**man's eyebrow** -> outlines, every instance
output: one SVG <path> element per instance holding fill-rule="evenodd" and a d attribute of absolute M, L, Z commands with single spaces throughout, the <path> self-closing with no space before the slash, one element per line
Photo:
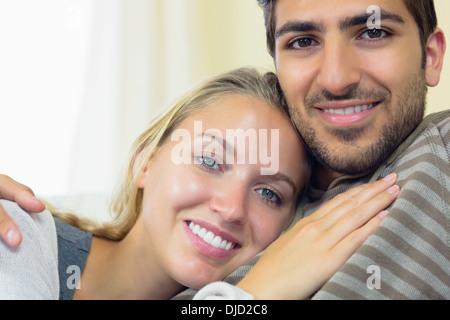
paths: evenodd
<path fill-rule="evenodd" d="M 292 32 L 312 32 L 310 31 L 323 32 L 327 30 L 324 24 L 319 22 L 294 20 L 287 22 L 278 29 L 275 33 L 275 39 L 279 38 L 285 34 Z M 366 24 L 374 15 L 370 13 L 365 13 L 357 16 L 349 17 L 339 23 L 339 29 L 344 30 L 348 29 L 351 27 Z M 380 10 L 380 20 L 389 20 L 395 22 L 404 24 L 405 22 L 403 18 L 399 15 L 385 10 Z"/>
<path fill-rule="evenodd" d="M 292 32 L 307 32 L 316 31 L 321 32 L 325 31 L 325 27 L 323 24 L 315 22 L 305 21 L 306 22 L 300 21 L 289 21 L 283 25 L 276 31 L 275 35 L 275 39 L 279 38 L 285 34 Z"/>
<path fill-rule="evenodd" d="M 367 24 L 367 22 L 374 18 L 372 13 L 365 13 L 360 15 L 349 17 L 340 22 L 339 25 L 340 30 L 345 30 L 350 28 L 356 26 Z M 395 22 L 403 24 L 405 23 L 404 19 L 399 15 L 388 11 L 382 10 L 380 12 L 380 20 L 383 21 L 387 21 L 386 20 Z"/>

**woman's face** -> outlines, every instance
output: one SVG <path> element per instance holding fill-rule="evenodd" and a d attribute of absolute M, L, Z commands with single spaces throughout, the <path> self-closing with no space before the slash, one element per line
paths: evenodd
<path fill-rule="evenodd" d="M 287 227 L 293 217 L 297 194 L 304 186 L 305 178 L 306 152 L 288 118 L 278 110 L 255 98 L 235 94 L 222 97 L 213 104 L 187 117 L 172 135 L 172 139 L 164 144 L 149 162 L 145 170 L 140 174 L 139 187 L 144 190 L 142 211 L 139 219 L 146 238 L 141 241 L 149 245 L 160 268 L 176 281 L 188 287 L 199 288 L 213 281 L 221 280 L 264 249 Z"/>

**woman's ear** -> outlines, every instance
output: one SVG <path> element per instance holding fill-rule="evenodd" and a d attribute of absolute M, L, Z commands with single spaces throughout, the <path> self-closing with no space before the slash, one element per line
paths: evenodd
<path fill-rule="evenodd" d="M 439 82 L 441 73 L 443 66 L 444 57 L 446 49 L 446 43 L 445 36 L 443 32 L 440 28 L 436 28 L 436 29 L 430 36 L 427 43 L 426 52 L 427 53 L 425 70 L 426 72 L 426 82 L 428 86 L 432 87 L 436 86 Z"/>
<path fill-rule="evenodd" d="M 144 156 L 142 151 L 136 158 L 133 167 L 133 172 L 136 177 L 137 185 L 138 188 L 142 189 L 145 187 L 146 183 L 154 157 L 156 153 L 155 149 L 151 154 L 148 160 L 142 159 Z M 141 167 L 142 161 L 145 161 L 145 165 Z"/>
<path fill-rule="evenodd" d="M 146 183 L 149 170 L 150 162 L 150 161 L 136 174 L 138 174 L 137 183 L 138 188 L 143 189 L 144 189 Z"/>

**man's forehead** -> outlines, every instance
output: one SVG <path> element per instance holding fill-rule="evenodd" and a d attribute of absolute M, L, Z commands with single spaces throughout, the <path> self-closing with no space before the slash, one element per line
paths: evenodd
<path fill-rule="evenodd" d="M 278 0 L 276 10 L 276 21 L 277 27 L 289 21 L 311 21 L 323 25 L 342 24 L 343 21 L 352 17 L 367 15 L 370 8 L 377 7 L 381 12 L 390 13 L 399 17 L 404 21 L 408 19 L 412 19 L 407 9 L 403 0 Z"/>

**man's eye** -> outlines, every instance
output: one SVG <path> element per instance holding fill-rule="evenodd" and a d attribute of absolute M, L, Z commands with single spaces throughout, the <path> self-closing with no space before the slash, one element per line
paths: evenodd
<path fill-rule="evenodd" d="M 384 30 L 375 28 L 373 29 L 368 30 L 361 34 L 361 38 L 369 40 L 370 39 L 379 39 L 388 37 L 392 34 Z"/>
<path fill-rule="evenodd" d="M 305 37 L 306 38 L 298 38 L 290 42 L 289 41 L 288 47 L 291 49 L 302 49 L 310 47 L 316 45 L 317 43 L 314 39 Z"/>

